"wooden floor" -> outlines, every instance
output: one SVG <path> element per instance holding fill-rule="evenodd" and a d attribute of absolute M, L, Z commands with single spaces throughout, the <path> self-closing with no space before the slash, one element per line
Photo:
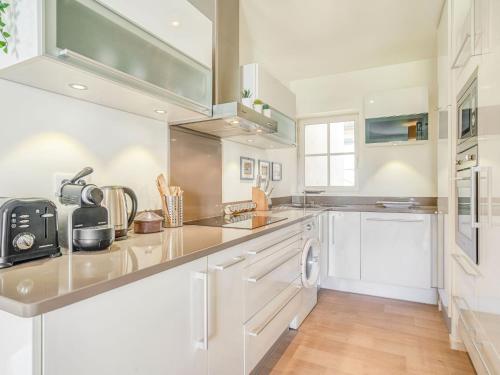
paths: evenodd
<path fill-rule="evenodd" d="M 262 369 L 259 373 L 308 375 L 306 374 L 382 374 L 386 375 L 401 374 L 475 374 L 473 368 L 466 353 L 449 349 L 448 334 L 440 313 L 435 306 L 346 293 L 322 290 L 319 296 L 318 304 L 296 333 L 292 333 L 282 352 L 268 363 L 273 363 L 271 369 Z"/>

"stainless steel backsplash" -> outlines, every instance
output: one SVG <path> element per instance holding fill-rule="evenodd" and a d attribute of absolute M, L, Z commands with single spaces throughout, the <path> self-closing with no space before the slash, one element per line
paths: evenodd
<path fill-rule="evenodd" d="M 191 131 L 174 128 L 170 128 L 170 184 L 180 186 L 184 191 L 184 221 L 193 220 L 221 215 L 222 211 L 222 147 L 220 139 Z"/>

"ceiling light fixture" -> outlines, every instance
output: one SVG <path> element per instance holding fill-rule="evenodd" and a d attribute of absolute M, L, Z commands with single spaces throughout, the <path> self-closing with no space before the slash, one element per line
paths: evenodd
<path fill-rule="evenodd" d="M 374 104 L 375 102 L 376 101 L 372 99 L 370 100 L 369 101 L 370 104 Z"/>
<path fill-rule="evenodd" d="M 81 90 L 79 91 L 87 90 L 88 88 L 88 87 L 82 84 L 74 83 L 72 83 L 68 85 L 70 86 L 70 87 L 76 90 Z"/>
<path fill-rule="evenodd" d="M 257 133 L 261 133 L 264 131 L 261 129 L 257 129 L 256 131 Z"/>
<path fill-rule="evenodd" d="M 180 22 L 178 21 L 172 21 L 172 23 L 171 23 L 173 27 L 178 27 L 180 26 Z"/>
<path fill-rule="evenodd" d="M 255 141 L 253 139 L 249 139 L 247 140 L 249 143 L 253 143 Z"/>
<path fill-rule="evenodd" d="M 166 111 L 161 109 L 155 109 L 154 111 L 158 114 L 166 114 Z"/>

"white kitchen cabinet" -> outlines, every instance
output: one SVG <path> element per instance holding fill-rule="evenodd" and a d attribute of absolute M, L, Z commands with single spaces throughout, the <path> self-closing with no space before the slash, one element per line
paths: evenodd
<path fill-rule="evenodd" d="M 194 50 L 204 51 L 211 50 L 211 21 L 207 19 L 185 0 L 166 1 L 159 5 L 154 2 L 128 2 L 109 0 L 38 0 L 30 2 L 17 1 L 8 11 L 16 11 L 8 28 L 11 34 L 9 54 L 0 60 L 0 77 L 31 86 L 161 120 L 181 121 L 211 115 L 212 101 L 212 72 L 205 52 L 200 56 L 191 57 Z M 178 26 L 176 30 L 169 29 L 174 21 L 169 17 L 182 18 L 186 24 Z M 87 90 L 74 90 L 73 84 L 83 85 Z"/>
<path fill-rule="evenodd" d="M 212 58 L 213 46 L 212 39 L 213 35 L 212 30 L 212 23 L 209 19 L 187 0 L 172 0 L 166 1 L 148 0 L 134 1 L 112 0 L 96 0 L 119 14 L 128 19 L 169 44 L 190 57 L 208 67 L 212 67 Z"/>
<path fill-rule="evenodd" d="M 209 374 L 228 375 L 243 374 L 244 368 L 244 338 L 243 333 L 244 315 L 243 270 L 245 263 L 246 248 L 242 245 L 208 256 L 210 294 L 209 301 Z"/>
<path fill-rule="evenodd" d="M 368 282 L 387 284 L 398 286 L 427 289 L 431 288 L 431 220 L 430 215 L 395 213 L 361 213 L 361 245 L 362 249 L 361 258 L 361 280 Z"/>
<path fill-rule="evenodd" d="M 333 277 L 359 280 L 361 276 L 360 266 L 361 260 L 361 235 L 360 230 L 361 212 L 330 212 L 330 250 L 329 276 Z"/>
<path fill-rule="evenodd" d="M 450 66 L 449 57 L 449 45 L 450 41 L 449 34 L 449 20 L 448 9 L 450 0 L 447 0 L 439 22 L 437 37 L 437 54 L 438 96 L 438 107 L 441 111 L 446 109 L 451 104 L 449 92 L 449 79 L 450 73 L 449 64 Z"/>
<path fill-rule="evenodd" d="M 39 375 L 41 367 L 41 330 L 40 317 L 28 318 L 23 318 L 10 314 L 6 312 L 0 311 L 0 329 L 1 333 L 0 338 L 0 374 L 5 375 Z"/>
<path fill-rule="evenodd" d="M 207 258 L 205 257 L 144 279 L 51 312 L 43 315 L 43 373 L 53 375 L 84 375 L 95 374 L 118 375 L 136 374 L 161 375 L 166 373 L 194 375 L 207 373 L 208 369 L 207 333 L 208 329 L 208 291 Z"/>
<path fill-rule="evenodd" d="M 241 72 L 242 89 L 250 90 L 252 100 L 259 99 L 281 112 L 286 116 L 290 118 L 296 118 L 296 96 L 292 91 L 277 79 L 270 74 L 262 65 L 255 63 L 242 65 Z"/>

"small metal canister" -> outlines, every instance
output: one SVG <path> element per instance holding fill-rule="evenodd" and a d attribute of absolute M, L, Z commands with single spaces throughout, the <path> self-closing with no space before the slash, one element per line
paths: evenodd
<path fill-rule="evenodd" d="M 166 206 L 167 211 L 164 215 L 164 219 L 163 224 L 164 227 L 169 228 L 179 227 L 183 225 L 183 195 L 177 195 L 175 196 L 165 196 Z"/>

